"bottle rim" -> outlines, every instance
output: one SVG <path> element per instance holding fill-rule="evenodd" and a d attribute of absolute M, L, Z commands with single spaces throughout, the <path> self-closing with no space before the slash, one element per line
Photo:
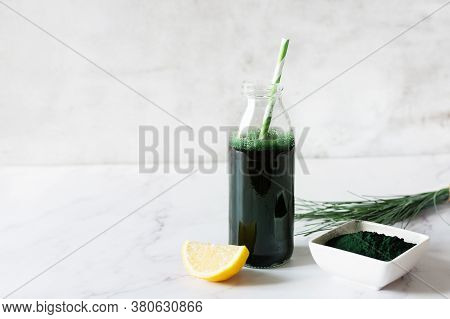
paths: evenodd
<path fill-rule="evenodd" d="M 250 97 L 263 98 L 269 98 L 274 96 L 280 96 L 282 93 L 284 88 L 281 83 L 277 84 L 268 84 L 263 82 L 243 81 L 242 86 L 242 90 L 243 94 Z"/>

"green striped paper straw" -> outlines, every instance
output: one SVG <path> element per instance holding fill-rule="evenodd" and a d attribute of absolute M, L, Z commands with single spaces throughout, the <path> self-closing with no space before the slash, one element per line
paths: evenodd
<path fill-rule="evenodd" d="M 269 102 L 266 108 L 261 129 L 259 137 L 260 139 L 264 139 L 269 129 L 272 116 L 273 108 L 276 100 L 274 96 L 277 91 L 277 87 L 280 82 L 282 72 L 289 43 L 289 39 L 282 38 L 281 43 L 279 54 L 277 61 L 277 63 L 272 81 L 272 90 L 271 90 Z"/>

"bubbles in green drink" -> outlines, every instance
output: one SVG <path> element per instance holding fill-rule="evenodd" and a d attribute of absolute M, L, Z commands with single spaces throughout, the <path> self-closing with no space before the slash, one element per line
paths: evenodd
<path fill-rule="evenodd" d="M 259 139 L 260 129 L 251 129 L 244 135 L 240 136 L 236 133 L 231 135 L 230 144 L 231 147 L 237 150 L 245 151 L 264 150 L 289 150 L 295 146 L 295 139 L 294 135 L 291 131 L 285 132 L 279 129 L 274 128 L 270 128 L 267 133 L 266 137 L 263 139 Z"/>

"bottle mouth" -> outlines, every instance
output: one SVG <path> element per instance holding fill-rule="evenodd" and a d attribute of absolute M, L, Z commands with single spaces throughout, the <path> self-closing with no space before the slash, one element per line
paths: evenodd
<path fill-rule="evenodd" d="M 268 98 L 281 95 L 283 88 L 283 84 L 271 84 L 255 82 L 245 81 L 242 84 L 242 91 L 244 95 L 257 98 Z"/>

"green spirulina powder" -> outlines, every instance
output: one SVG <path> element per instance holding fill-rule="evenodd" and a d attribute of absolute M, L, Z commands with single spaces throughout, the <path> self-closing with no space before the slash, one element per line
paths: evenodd
<path fill-rule="evenodd" d="M 327 241 L 325 245 L 335 248 L 358 254 L 383 261 L 391 261 L 414 246 L 416 244 L 409 243 L 400 238 L 380 234 L 373 232 L 361 231 L 355 233 L 347 234 L 339 236 Z"/>

